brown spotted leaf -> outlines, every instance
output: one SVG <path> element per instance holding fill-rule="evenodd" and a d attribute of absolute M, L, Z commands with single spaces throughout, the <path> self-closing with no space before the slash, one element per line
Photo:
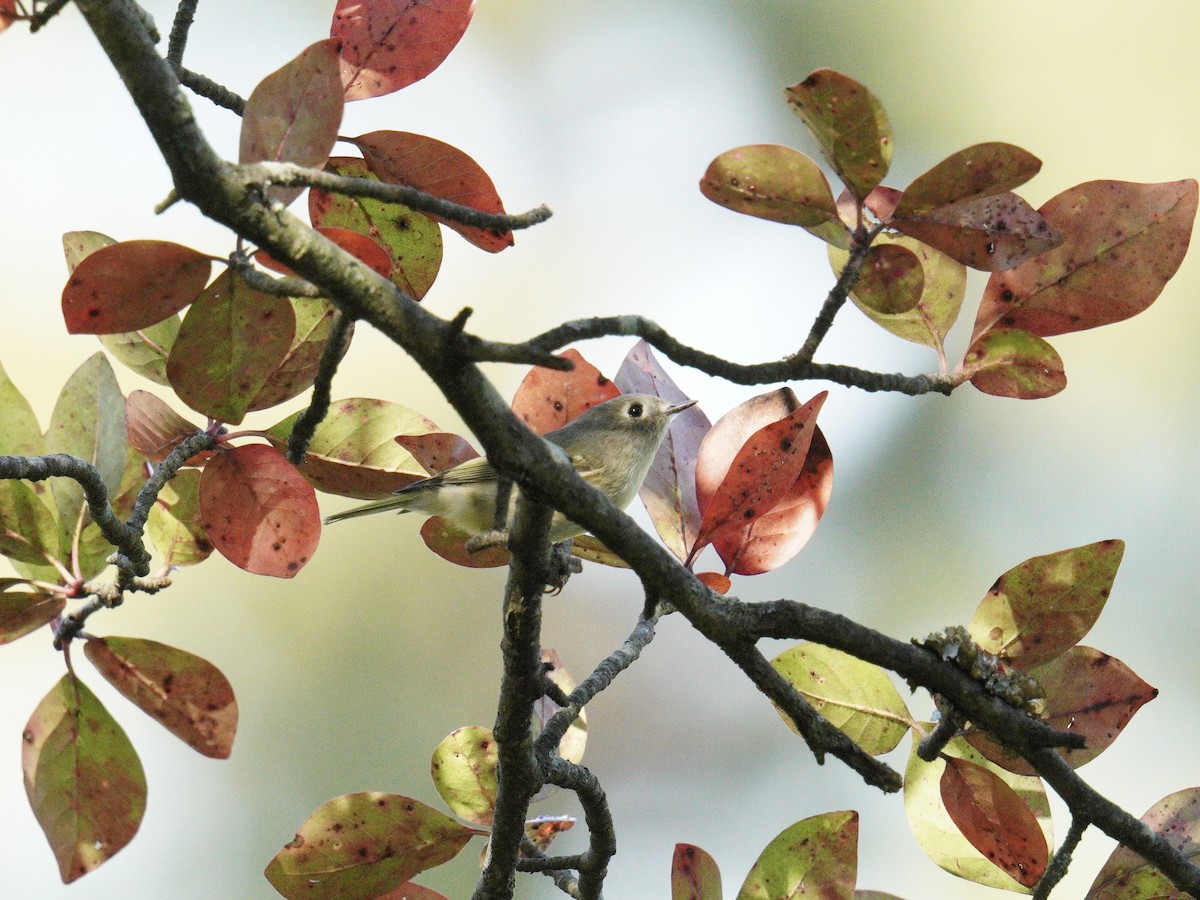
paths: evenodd
<path fill-rule="evenodd" d="M 733 211 L 772 221 L 810 228 L 837 218 L 837 211 L 828 182 L 815 162 L 800 152 L 784 145 L 746 145 L 723 153 L 712 161 L 700 181 L 700 192 L 711 201 Z"/>
<path fill-rule="evenodd" d="M 312 557 L 320 538 L 321 521 L 314 489 L 276 449 L 266 445 L 254 444 L 241 446 L 215 455 L 204 468 L 199 489 L 200 508 L 204 530 L 218 551 L 237 566 L 253 573 L 286 578 L 294 577 Z"/>
<path fill-rule="evenodd" d="M 338 41 L 327 39 L 309 46 L 297 57 L 263 79 L 248 97 L 243 114 L 239 150 L 239 163 L 251 163 L 265 161 L 288 162 L 312 168 L 321 168 L 328 158 L 336 140 L 344 105 L 339 69 Z M 273 186 L 269 190 L 270 195 L 286 206 L 304 191 L 302 187 Z"/>
<path fill-rule="evenodd" d="M 898 243 L 881 243 L 870 248 L 852 292 L 857 303 L 881 315 L 895 315 L 911 311 L 921 298 L 924 290 L 924 276 L 921 260 L 913 251 Z"/>
<path fill-rule="evenodd" d="M 813 72 L 803 81 L 785 90 L 787 99 L 793 110 L 806 124 L 816 139 L 824 156 L 854 195 L 861 200 L 886 177 L 893 149 L 892 132 L 884 108 L 865 86 L 843 74 L 829 69 L 820 69 Z"/>
<path fill-rule="evenodd" d="M 558 356 L 572 361 L 575 367 L 568 372 L 541 367 L 532 368 L 519 385 L 512 401 L 513 412 L 537 434 L 543 434 L 561 427 L 589 408 L 619 395 L 620 391 L 614 383 L 584 359 L 577 350 L 569 349 Z"/>
<path fill-rule="evenodd" d="M 237 724 L 238 711 L 232 688 L 225 676 L 212 664 L 190 653 L 149 640 L 112 636 L 104 638 L 92 637 L 83 643 L 87 657 L 106 679 L 129 700 L 202 755 L 219 759 L 229 758 Z"/>
<path fill-rule="evenodd" d="M 22 763 L 26 792 L 32 809 L 54 853 L 63 883 L 70 883 L 101 865 L 128 844 L 138 830 L 145 810 L 147 792 L 144 771 L 128 737 L 86 685 L 68 672 L 38 705 L 23 732 Z"/>
<path fill-rule="evenodd" d="M 435 749 L 431 761 L 431 777 L 438 794 L 454 814 L 472 824 L 486 826 L 491 825 L 496 801 L 498 749 L 491 730 L 478 726 L 466 726 L 457 729 L 445 737 Z"/>
<path fill-rule="evenodd" d="M 166 565 L 175 566 L 195 565 L 211 556 L 213 548 L 202 525 L 199 503 L 199 486 L 201 472 L 195 469 L 183 469 L 163 487 L 150 510 L 146 525 L 146 532 Z"/>
<path fill-rule="evenodd" d="M 341 77 L 347 102 L 384 95 L 399 90 L 425 77 L 438 67 L 462 37 L 471 19 L 476 0 L 339 0 L 335 8 L 330 36 L 340 41 Z"/>
<path fill-rule="evenodd" d="M 793 824 L 773 839 L 762 852 L 744 881 L 738 894 L 739 900 L 775 900 L 808 896 L 825 900 L 852 900 L 857 874 L 858 813 L 852 811 L 839 811 L 818 815 Z"/>
<path fill-rule="evenodd" d="M 939 206 L 1010 191 L 1029 180 L 1041 170 L 1041 160 L 1016 145 L 1000 142 L 989 142 L 974 145 L 951 155 L 909 184 L 894 211 L 895 216 L 903 218 L 928 212 Z"/>
<path fill-rule="evenodd" d="M 1066 237 L 1058 247 L 1031 258 L 1015 269 L 991 276 L 980 304 L 971 341 L 996 326 L 1018 328 L 1043 337 L 1092 328 L 1126 319 L 1149 307 L 1179 267 L 1186 252 L 1197 207 L 1197 182 L 1190 179 L 1153 185 L 1100 180 L 1072 187 L 1048 201 L 1039 211 L 1048 224 Z"/>
<path fill-rule="evenodd" d="M 255 411 L 276 406 L 302 393 L 312 386 L 319 370 L 320 360 L 333 330 L 335 309 L 329 301 L 319 298 L 288 298 L 295 320 L 295 331 L 291 347 L 280 361 L 274 372 L 270 373 L 251 403 L 248 411 Z M 342 353 L 347 352 L 353 335 L 353 321 L 347 331 Z"/>
<path fill-rule="evenodd" d="M 492 547 L 472 553 L 468 552 L 465 545 L 470 535 L 447 520 L 438 516 L 431 516 L 423 524 L 420 530 L 421 536 L 427 547 L 443 559 L 456 565 L 471 568 L 494 568 L 508 565 L 510 554 L 505 547 Z"/>
<path fill-rule="evenodd" d="M 1023 399 L 1036 399 L 1052 396 L 1065 388 L 1067 381 L 1062 360 L 1056 350 L 1044 340 L 1028 332 L 1010 328 L 997 328 L 986 332 L 967 350 L 958 376 L 960 380 L 969 380 L 981 392 L 996 396 Z"/>
<path fill-rule="evenodd" d="M 1118 846 L 1111 854 L 1088 891 L 1085 900 L 1132 900 L 1174 898 L 1182 896 L 1166 877 L 1140 855 L 1123 846 Z M 1152 806 L 1141 818 L 1141 822 L 1194 865 L 1200 863 L 1200 788 L 1189 788 L 1167 796 Z"/>
<path fill-rule="evenodd" d="M 456 434 L 444 432 L 431 432 L 426 434 L 414 435 L 397 435 L 393 440 L 410 453 L 423 469 L 431 475 L 435 475 L 470 459 L 477 458 L 480 454 L 466 439 Z"/>
<path fill-rule="evenodd" d="M 392 131 L 375 131 L 352 139 L 362 152 L 372 172 L 385 182 L 409 186 L 442 199 L 490 214 L 505 214 L 504 207 L 491 178 L 473 158 L 459 149 L 436 139 L 413 133 Z M 499 252 L 514 243 L 511 230 L 482 229 L 431 216 L 456 232 L 472 244 L 488 252 Z"/>
<path fill-rule="evenodd" d="M 312 813 L 266 867 L 265 877 L 285 898 L 350 897 L 374 898 L 395 888 L 418 873 L 453 859 L 472 836 L 484 833 L 458 823 L 434 809 L 410 797 L 374 792 L 343 795 L 327 802 Z"/>
<path fill-rule="evenodd" d="M 127 332 L 147 328 L 173 315 L 196 299 L 207 283 L 211 270 L 212 258 L 193 249 L 165 241 L 135 240 L 102 246 L 85 256 L 74 269 L 62 293 L 63 314 L 69 333 L 109 334 Z"/>
<path fill-rule="evenodd" d="M 977 850 L 1024 887 L 1033 887 L 1044 873 L 1049 854 L 1045 837 L 1034 814 L 1015 791 L 990 771 L 969 761 L 947 756 L 941 780 L 941 795 L 946 811 L 958 829 Z"/>
<path fill-rule="evenodd" d="M 671 900 L 721 900 L 722 892 L 719 868 L 712 856 L 699 847 L 690 844 L 676 843 L 674 850 L 671 871 Z"/>
<path fill-rule="evenodd" d="M 18 579 L 1 579 L 0 584 L 0 644 L 8 643 L 26 635 L 49 623 L 61 614 L 65 607 L 65 601 L 60 595 L 49 595 L 38 592 L 8 590 L 25 583 Z"/>

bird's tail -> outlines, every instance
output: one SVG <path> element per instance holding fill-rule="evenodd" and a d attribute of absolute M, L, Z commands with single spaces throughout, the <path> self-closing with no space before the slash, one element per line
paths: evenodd
<path fill-rule="evenodd" d="M 407 512 L 407 498 L 391 496 L 324 517 L 324 524 L 329 524 L 366 515 L 394 510 L 398 513 Z"/>

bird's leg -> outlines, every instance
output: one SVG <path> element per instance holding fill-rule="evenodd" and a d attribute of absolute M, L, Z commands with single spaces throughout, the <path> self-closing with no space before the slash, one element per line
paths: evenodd
<path fill-rule="evenodd" d="M 549 573 L 546 593 L 557 594 L 564 588 L 571 575 L 582 572 L 582 561 L 572 554 L 573 538 L 552 544 L 548 569 Z"/>

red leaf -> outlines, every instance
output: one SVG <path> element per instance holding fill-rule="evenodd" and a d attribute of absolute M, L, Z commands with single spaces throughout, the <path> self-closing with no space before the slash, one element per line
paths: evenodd
<path fill-rule="evenodd" d="M 282 455 L 270 446 L 254 443 L 216 454 L 203 471 L 200 486 L 200 507 L 203 527 L 216 549 L 237 566 L 253 573 L 289 578 L 294 577 L 312 556 L 320 539 L 320 516 L 314 490 Z"/>
<path fill-rule="evenodd" d="M 84 643 L 85 654 L 107 680 L 129 700 L 202 755 L 217 759 L 229 758 L 237 724 L 238 710 L 232 688 L 225 676 L 212 664 L 193 654 L 149 640 L 121 637 L 93 638 Z"/>
<path fill-rule="evenodd" d="M 328 38 L 310 46 L 294 59 L 262 80 L 247 99 L 243 115 L 238 162 L 281 161 L 316 168 L 324 165 L 335 143 L 342 116 L 344 104 L 339 73 L 338 42 Z M 304 188 L 274 186 L 269 193 L 285 206 L 297 197 Z"/>
<path fill-rule="evenodd" d="M 860 304 L 880 314 L 891 315 L 901 314 L 913 309 L 921 298 L 924 290 L 925 282 L 921 261 L 914 252 L 899 244 L 889 243 L 880 243 L 869 249 L 858 279 L 853 288 L 854 297 Z"/>
<path fill-rule="evenodd" d="M 833 476 L 833 463 L 830 448 L 820 428 L 816 426 L 803 468 L 798 477 L 782 501 L 771 511 L 746 528 L 723 532 L 712 543 L 730 572 L 742 575 L 755 575 L 776 569 L 792 559 L 807 543 L 815 531 L 831 496 Z"/>
<path fill-rule="evenodd" d="M 680 560 L 685 559 L 699 532 L 700 508 L 697 496 L 695 472 L 700 445 L 711 426 L 706 416 L 695 406 L 674 417 L 639 492 L 641 498 L 661 539 Z M 676 406 L 690 399 L 675 384 L 659 364 L 645 341 L 639 341 L 628 353 L 616 375 L 615 382 L 623 393 L 642 393 L 659 397 Z"/>
<path fill-rule="evenodd" d="M 465 543 L 470 536 L 442 517 L 432 516 L 425 521 L 419 531 L 428 548 L 447 561 L 460 566 L 472 568 L 493 568 L 507 565 L 509 561 L 509 551 L 502 547 L 495 547 L 470 553 L 466 550 Z"/>
<path fill-rule="evenodd" d="M 351 139 L 362 152 L 373 172 L 383 181 L 412 187 L 437 197 L 487 213 L 504 214 L 504 207 L 491 179 L 475 160 L 459 149 L 430 137 L 399 131 L 376 131 Z M 474 228 L 432 216 L 476 246 L 489 252 L 498 252 L 513 244 L 513 232 Z"/>
<path fill-rule="evenodd" d="M 728 530 L 744 528 L 770 512 L 786 499 L 802 470 L 813 438 L 816 416 L 829 393 L 822 391 L 800 409 L 755 431 L 738 450 L 716 490 L 701 500 L 704 505 L 699 537 L 689 556 L 693 558 L 700 549 Z M 701 456 L 716 430 L 715 427 L 701 447 Z"/>
<path fill-rule="evenodd" d="M 1149 307 L 1175 273 L 1186 252 L 1197 207 L 1197 182 L 1191 179 L 1161 184 L 1140 184 L 1112 181 L 1094 181 L 1071 188 L 1048 201 L 1039 211 L 1048 223 L 1066 236 L 1063 243 L 1010 271 L 991 276 L 978 311 L 971 342 L 995 326 L 1018 328 L 1042 337 L 1092 328 L 1129 318 Z"/>
<path fill-rule="evenodd" d="M 442 432 L 433 432 L 420 435 L 396 435 L 395 442 L 411 453 L 420 465 L 431 475 L 435 475 L 470 459 L 476 458 L 480 455 L 469 442 L 457 434 Z"/>
<path fill-rule="evenodd" d="M 731 588 L 732 582 L 727 576 L 717 572 L 702 572 L 696 574 L 697 580 L 717 593 L 723 595 L 727 594 Z"/>
<path fill-rule="evenodd" d="M 390 254 L 379 242 L 368 236 L 345 228 L 327 227 L 317 226 L 314 230 L 365 263 L 382 276 L 390 278 L 392 273 L 393 265 Z M 264 251 L 255 252 L 255 260 L 265 267 L 289 276 L 295 276 L 294 271 L 284 264 L 277 261 Z"/>
<path fill-rule="evenodd" d="M 360 100 L 394 92 L 425 77 L 438 67 L 460 40 L 470 21 L 475 7 L 475 0 L 339 0 L 335 9 L 330 36 L 341 41 L 341 77 L 346 100 Z"/>
<path fill-rule="evenodd" d="M 9 643 L 34 631 L 52 621 L 62 613 L 65 607 L 65 599 L 58 595 L 46 595 L 41 593 L 9 591 L 7 589 L 15 580 L 0 580 L 0 644 Z"/>
<path fill-rule="evenodd" d="M 0 31 L 7 29 L 19 16 L 16 6 L 16 0 L 0 0 Z"/>
<path fill-rule="evenodd" d="M 133 331 L 151 326 L 169 317 L 191 303 L 205 287 L 211 271 L 211 258 L 195 250 L 168 241 L 138 240 L 110 244 L 87 255 L 75 268 L 62 293 L 63 314 L 69 333 L 107 334 Z"/>
<path fill-rule="evenodd" d="M 146 391 L 134 390 L 126 399 L 127 434 L 130 446 L 152 461 L 160 462 L 183 440 L 201 429 L 178 414 L 160 398 Z"/>
<path fill-rule="evenodd" d="M 983 767 L 962 759 L 945 757 L 946 766 L 941 779 L 941 797 L 947 812 L 957 828 L 976 849 L 1019 883 L 1027 887 L 1034 887 L 1044 872 L 1049 859 L 1045 837 L 1034 814 L 1015 792 L 997 776 Z"/>
<path fill-rule="evenodd" d="M 690 844 L 676 843 L 674 850 L 671 871 L 672 900 L 718 900 L 721 896 L 721 885 L 719 869 L 712 856 L 699 847 Z"/>
<path fill-rule="evenodd" d="M 558 356 L 572 361 L 575 367 L 568 372 L 539 367 L 532 368 L 518 387 L 512 402 L 513 412 L 519 417 L 537 434 L 543 434 L 561 427 L 589 408 L 617 396 L 621 393 L 617 386 L 583 358 L 577 350 L 569 349 Z"/>

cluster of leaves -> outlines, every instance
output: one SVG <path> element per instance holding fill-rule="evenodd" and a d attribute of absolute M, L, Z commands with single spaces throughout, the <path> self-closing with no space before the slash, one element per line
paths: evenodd
<path fill-rule="evenodd" d="M 865 86 L 834 70 L 818 70 L 786 91 L 787 101 L 809 129 L 845 188 L 836 200 L 819 165 L 801 152 L 781 145 L 749 145 L 730 150 L 713 160 L 700 182 L 701 191 L 712 201 L 743 214 L 804 228 L 828 243 L 832 267 L 840 273 L 853 247 L 871 244 L 850 298 L 866 316 L 896 336 L 937 350 L 943 374 L 993 395 L 1030 399 L 1054 395 L 1066 385 L 1062 359 L 1044 338 L 1120 321 L 1147 309 L 1176 271 L 1186 252 L 1197 207 L 1197 182 L 1191 179 L 1159 184 L 1095 181 L 1068 188 L 1036 210 L 1012 191 L 1038 173 L 1042 162 L 1022 148 L 999 142 L 977 144 L 949 156 L 901 190 L 883 186 L 893 151 L 893 134 L 883 107 Z M 967 351 L 951 373 L 943 344 L 965 298 L 966 266 L 991 273 L 980 302 Z"/>

